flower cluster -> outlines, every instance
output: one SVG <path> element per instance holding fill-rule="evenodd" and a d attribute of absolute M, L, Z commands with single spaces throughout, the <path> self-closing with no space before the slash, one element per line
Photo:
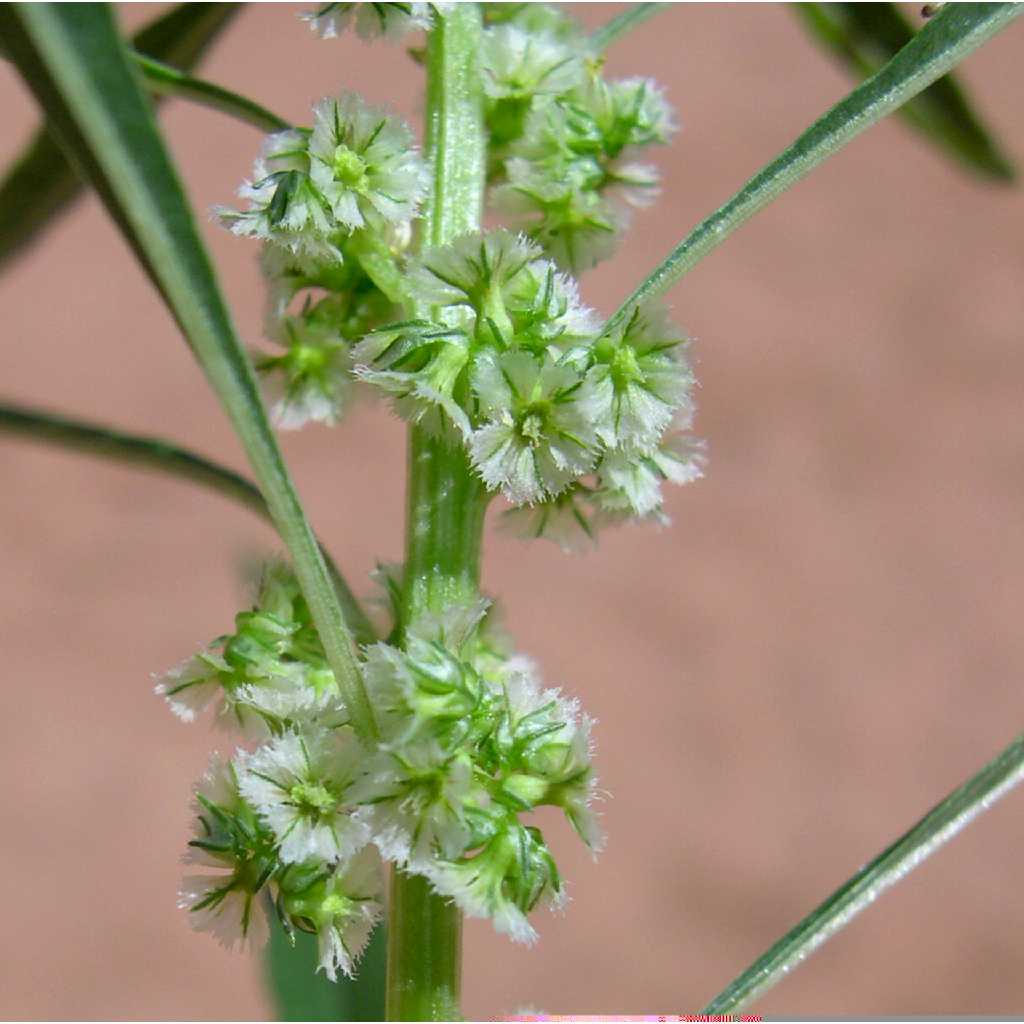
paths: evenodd
<path fill-rule="evenodd" d="M 270 287 L 266 335 L 284 351 L 256 355 L 255 365 L 279 395 L 274 411 L 277 424 L 288 429 L 312 421 L 335 423 L 343 410 L 350 376 L 349 343 L 394 314 L 397 299 L 395 262 L 409 242 L 411 220 L 416 216 L 426 188 L 426 172 L 407 126 L 348 92 L 315 105 L 313 128 L 295 128 L 270 135 L 265 141 L 251 181 L 244 183 L 238 194 L 249 203 L 244 211 L 218 207 L 216 217 L 235 234 L 260 239 L 264 244 L 262 267 Z M 301 292 L 306 298 L 300 309 L 288 314 L 291 303 Z"/>
<path fill-rule="evenodd" d="M 269 909 L 289 932 L 296 928 L 318 934 L 321 967 L 333 981 L 338 972 L 350 974 L 381 910 L 381 860 L 423 877 L 468 914 L 491 918 L 496 928 L 523 942 L 536 938 L 526 915 L 540 904 L 561 905 L 564 886 L 540 830 L 519 820 L 541 804 L 559 807 L 585 843 L 596 853 L 603 841 L 592 806 L 597 788 L 591 761 L 590 719 L 557 691 L 542 689 L 530 662 L 512 654 L 485 601 L 426 617 L 404 630 L 402 643 L 376 643 L 363 650 L 365 680 L 380 732 L 379 742 L 362 743 L 353 732 L 296 582 L 287 567 L 276 563 L 266 569 L 255 607 L 237 616 L 235 634 L 220 638 L 161 682 L 157 689 L 180 717 L 190 720 L 205 706 L 217 705 L 219 719 L 237 721 L 260 745 L 237 751 L 229 763 L 215 759 L 195 793 L 196 830 L 186 860 L 210 870 L 186 877 L 179 898 L 197 928 L 211 932 L 226 946 L 253 944 L 265 936 Z"/>
<path fill-rule="evenodd" d="M 423 304 L 435 310 L 435 320 L 397 322 L 369 334 L 353 349 L 356 376 L 390 394 L 398 414 L 464 445 L 476 471 L 491 490 L 500 491 L 515 507 L 511 521 L 524 536 L 549 536 L 568 549 L 579 546 L 599 524 L 632 517 L 662 519 L 661 483 L 685 483 L 701 475 L 701 447 L 685 437 L 692 415 L 693 377 L 686 360 L 686 341 L 657 306 L 638 307 L 622 325 L 603 334 L 593 313 L 580 304 L 575 283 L 545 258 L 539 246 L 522 235 L 502 230 L 464 237 L 449 246 L 428 251 L 410 274 L 410 286 Z"/>
<path fill-rule="evenodd" d="M 656 167 L 637 161 L 635 154 L 644 147 L 666 142 L 674 129 L 673 115 L 659 87 L 650 79 L 604 80 L 601 60 L 571 19 L 531 3 L 486 30 L 482 52 L 490 134 L 492 198 L 496 207 L 510 216 L 562 266 L 578 274 L 610 254 L 625 223 L 627 207 L 647 205 L 657 194 L 659 178 Z"/>

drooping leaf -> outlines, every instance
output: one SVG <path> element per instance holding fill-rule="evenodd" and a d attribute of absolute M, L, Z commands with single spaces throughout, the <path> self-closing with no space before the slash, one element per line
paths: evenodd
<path fill-rule="evenodd" d="M 96 189 L 168 305 L 230 419 L 250 461 L 276 527 L 290 553 L 296 574 L 356 730 L 367 739 L 376 736 L 376 728 L 358 665 L 353 642 L 322 557 L 271 430 L 252 371 L 236 333 L 186 199 L 125 46 L 119 36 L 107 5 L 90 4 L 13 4 L 0 7 L 0 31 L 23 78 L 46 113 L 58 138 Z"/>
<path fill-rule="evenodd" d="M 721 207 L 698 224 L 637 287 L 605 324 L 606 334 L 625 321 L 638 304 L 661 295 L 729 237 L 731 233 L 860 134 L 913 98 L 1024 12 L 1023 3 L 947 3 L 893 59 L 824 114 L 753 177 Z"/>
<path fill-rule="evenodd" d="M 6 434 L 67 449 L 183 479 L 215 491 L 245 506 L 272 524 L 268 507 L 258 487 L 232 470 L 164 438 L 138 435 L 46 411 L 6 402 L 0 402 L 0 435 Z M 325 549 L 324 556 L 346 618 L 360 644 L 372 643 L 377 639 L 371 621 Z"/>
<path fill-rule="evenodd" d="M 862 79 L 876 72 L 914 37 L 915 30 L 896 5 L 891 3 L 799 3 L 790 5 L 811 34 Z M 1014 166 L 975 110 L 966 90 L 954 75 L 947 74 L 902 107 L 899 114 L 946 153 L 959 161 L 968 169 L 988 179 L 1006 182 L 1014 180 Z"/>
<path fill-rule="evenodd" d="M 17 255 L 33 242 L 56 216 L 69 208 L 82 191 L 82 182 L 59 146 L 44 125 L 39 128 L 20 156 L 12 164 L 0 185 L 0 271 Z M 142 28 L 133 38 L 133 45 L 139 52 L 185 69 L 195 66 L 219 33 L 242 6 L 235 3 L 187 3 L 178 6 Z"/>
<path fill-rule="evenodd" d="M 318 962 L 316 937 L 297 930 L 293 947 L 275 916 L 267 952 L 267 973 L 273 999 L 280 1021 L 375 1021 L 385 1019 L 386 928 L 383 923 L 376 928 L 368 946 L 359 962 L 357 977 L 353 980 L 342 977 L 334 983 L 314 971 Z"/>

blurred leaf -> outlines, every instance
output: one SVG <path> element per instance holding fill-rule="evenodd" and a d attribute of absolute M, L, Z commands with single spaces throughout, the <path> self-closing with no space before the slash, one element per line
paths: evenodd
<path fill-rule="evenodd" d="M 263 407 L 253 372 L 235 331 L 189 207 L 133 65 L 106 4 L 6 4 L 0 7 L 0 30 L 22 76 L 49 117 L 52 128 L 98 192 L 175 317 L 242 442 L 275 525 L 290 554 L 297 577 L 358 735 L 375 739 L 376 727 L 359 668 L 353 641 L 316 540 L 294 488 Z"/>
<path fill-rule="evenodd" d="M 103 425 L 85 422 L 48 411 L 0 401 L 0 433 L 20 437 L 31 441 L 58 445 L 67 449 L 141 468 L 162 472 L 214 490 L 244 505 L 273 525 L 269 510 L 258 487 L 232 470 L 163 438 L 131 434 Z M 377 639 L 372 624 L 327 551 L 321 546 L 325 560 L 347 620 L 360 644 L 373 643 Z"/>
<path fill-rule="evenodd" d="M 655 267 L 607 321 L 602 331 L 605 335 L 627 320 L 639 304 L 662 295 L 742 225 L 859 135 L 916 96 L 1024 12 L 1024 3 L 947 3 L 906 46 L 870 78 L 864 81 L 805 130 L 794 142 L 762 168 L 719 208 L 703 220 Z"/>
<path fill-rule="evenodd" d="M 30 143 L 9 169 L 0 187 L 0 270 L 36 239 L 50 220 L 68 208 L 83 189 L 82 182 L 45 126 L 38 129 Z M 141 29 L 133 38 L 133 45 L 139 52 L 186 69 L 195 65 L 218 34 L 242 6 L 235 3 L 187 3 L 176 7 Z"/>
<path fill-rule="evenodd" d="M 862 79 L 876 72 L 915 36 L 914 27 L 893 3 L 798 3 L 791 6 L 811 33 Z M 1015 168 L 974 110 L 964 88 L 951 73 L 940 79 L 901 108 L 900 115 L 940 148 L 979 175 L 1002 182 L 1013 181 Z"/>
<path fill-rule="evenodd" d="M 359 964 L 356 980 L 341 978 L 334 984 L 315 971 L 318 960 L 316 936 L 296 931 L 296 946 L 291 946 L 278 920 L 274 915 L 270 941 L 267 951 L 267 970 L 278 1018 L 283 1021 L 376 1021 L 385 1019 L 386 926 L 382 923 L 376 928 Z"/>

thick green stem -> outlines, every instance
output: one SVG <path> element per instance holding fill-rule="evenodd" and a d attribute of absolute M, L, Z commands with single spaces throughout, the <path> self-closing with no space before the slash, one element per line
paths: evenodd
<path fill-rule="evenodd" d="M 427 156 L 431 163 L 432 185 L 425 212 L 421 246 L 442 245 L 479 228 L 485 176 L 486 150 L 478 57 L 483 21 L 478 3 L 457 5 L 447 16 L 437 15 L 427 43 Z M 425 612 L 438 612 L 452 604 L 473 599 L 478 593 L 482 532 L 488 493 L 471 468 L 462 446 L 435 438 L 414 426 L 409 435 L 408 503 L 403 618 L 405 624 Z M 388 1020 L 451 1020 L 459 1017 L 462 919 L 456 905 L 433 892 L 428 881 L 393 870 L 390 893 L 387 986 Z"/>

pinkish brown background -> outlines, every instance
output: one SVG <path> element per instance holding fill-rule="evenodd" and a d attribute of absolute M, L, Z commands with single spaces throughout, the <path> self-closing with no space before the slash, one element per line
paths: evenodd
<path fill-rule="evenodd" d="M 709 478 L 670 495 L 671 529 L 621 529 L 583 559 L 489 533 L 485 574 L 522 646 L 595 714 L 610 846 L 594 865 L 562 827 L 549 830 L 574 896 L 564 917 L 542 917 L 540 946 L 517 949 L 479 921 L 466 927 L 465 1012 L 476 1018 L 531 1005 L 553 1012 L 693 1012 L 769 943 L 1021 729 L 1024 676 L 1024 192 L 973 183 L 897 123 L 884 123 L 853 144 L 736 235 L 672 292 L 677 318 L 693 333 L 701 386 L 698 431 L 711 445 Z M 263 1018 L 270 1012 L 258 965 L 191 933 L 174 903 L 191 783 L 222 736 L 175 721 L 151 692 L 151 677 L 227 627 L 243 598 L 237 567 L 275 540 L 247 511 L 190 486 L 0 437 L 0 627 L 5 699 L 0 724 L 0 1017 Z M 4 396 L 175 439 L 243 469 L 243 455 L 172 322 L 91 197 L 0 280 L 4 319 L 0 385 Z M 677 5 L 613 48 L 611 72 L 651 74 L 665 84 L 685 128 L 664 154 L 665 197 L 642 216 L 617 259 L 584 279 L 585 298 L 607 313 L 670 246 L 848 88 L 847 78 L 810 44 L 783 5 Z M 1024 1011 L 1024 793 L 1012 796 L 877 905 L 759 1004 L 764 1014 L 1015 1014 Z M 301 122 L 320 95 L 351 86 L 419 121 L 420 73 L 400 49 L 315 41 L 289 4 L 248 8 L 205 63 L 205 74 Z M 402 549 L 403 429 L 383 408 L 365 405 L 338 430 L 310 429 L 282 441 L 315 524 L 354 581 Z M 178 101 L 161 116 L 197 209 L 228 200 L 259 146 L 254 130 Z M 1024 22 L 969 59 L 962 74 L 1017 161 L 1024 163 Z M 256 340 L 262 307 L 255 248 L 203 223 L 244 338 Z M 7 66 L 0 73 L 4 161 L 14 155 L 37 118 L 30 99 Z M 594 26 L 621 6 L 582 4 L 576 12 Z M 131 26 L 155 11 L 128 5 L 120 13 Z"/>

